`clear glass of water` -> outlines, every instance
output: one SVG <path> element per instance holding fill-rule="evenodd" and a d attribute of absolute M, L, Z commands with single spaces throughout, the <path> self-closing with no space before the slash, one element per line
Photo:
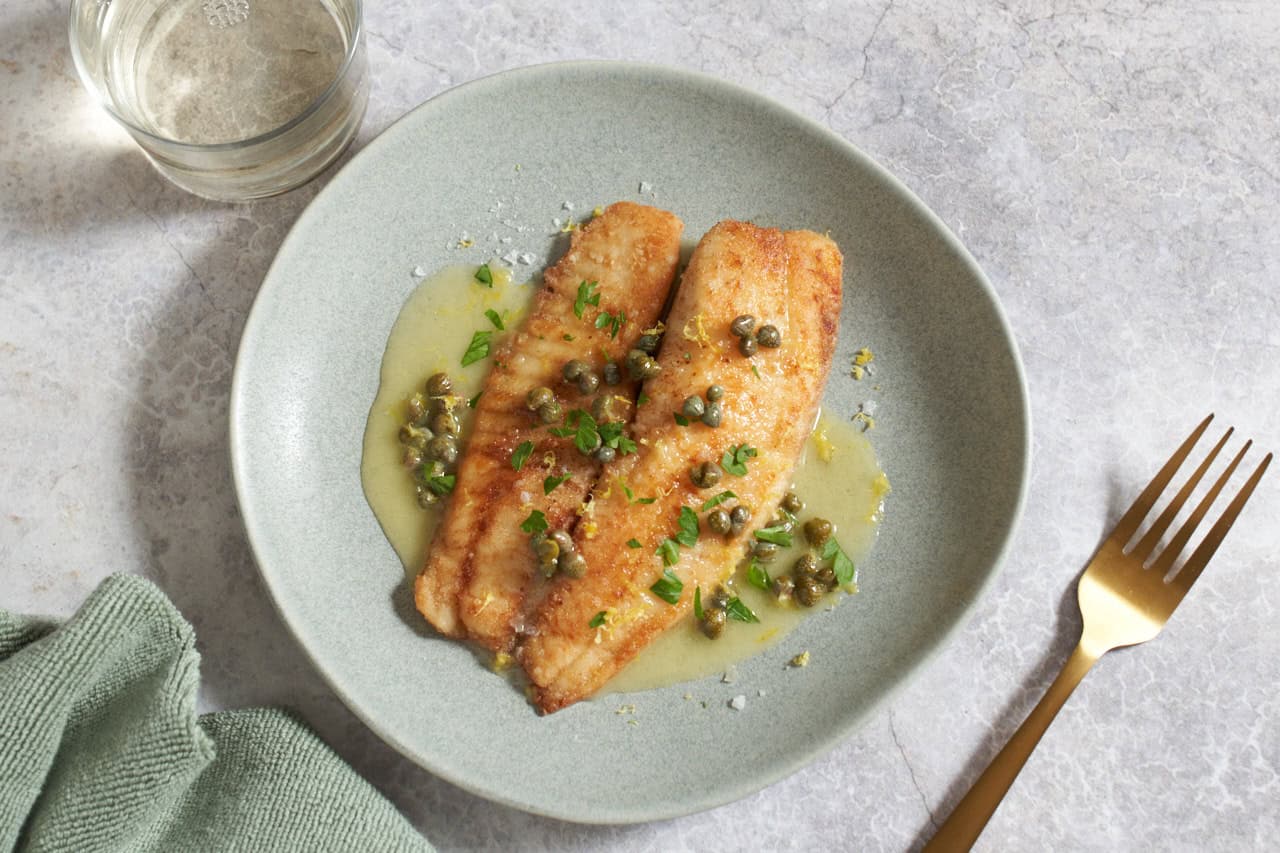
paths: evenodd
<path fill-rule="evenodd" d="M 211 199 L 234 201 L 268 196 L 290 190 L 316 175 L 347 147 L 363 119 L 369 88 L 363 39 L 362 0 L 71 0 L 70 40 L 75 64 L 85 85 L 136 140 L 160 172 L 186 190 Z"/>

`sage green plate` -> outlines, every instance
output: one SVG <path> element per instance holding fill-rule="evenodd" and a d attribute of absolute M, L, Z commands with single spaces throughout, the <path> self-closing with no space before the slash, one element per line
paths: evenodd
<path fill-rule="evenodd" d="M 265 581 L 283 618 L 338 695 L 380 736 L 420 765 L 476 794 L 525 810 L 579 822 L 638 822 L 692 813 L 745 796 L 803 766 L 844 738 L 933 654 L 962 621 L 997 569 L 1021 511 L 1028 473 L 1029 417 L 1024 379 L 1013 339 L 991 286 L 953 234 L 894 178 L 839 136 L 758 95 L 708 77 L 666 68 L 595 62 L 526 67 L 455 88 L 408 113 L 351 161 L 300 216 L 269 271 L 245 327 L 233 381 L 230 424 L 233 469 L 244 522 Z M 879 405 L 872 439 L 893 486 L 878 545 L 860 568 L 860 594 L 804 623 L 788 640 L 740 666 L 737 684 L 704 682 L 633 695 L 636 726 L 614 712 L 622 700 L 613 695 L 540 718 L 516 689 L 483 667 L 465 646 L 433 637 L 412 609 L 399 563 L 364 499 L 359 476 L 361 441 L 387 335 L 419 267 L 426 271 L 516 251 L 534 253 L 531 273 L 564 246 L 552 220 L 620 199 L 649 202 L 679 214 L 692 240 L 721 218 L 749 219 L 763 225 L 829 231 L 847 257 L 840 347 L 824 403 L 842 413 L 873 397 Z M 875 378 L 855 383 L 846 368 L 853 349 L 865 344 L 875 350 Z M 811 649 L 814 664 L 804 671 L 786 670 L 785 662 L 800 649 Z M 739 691 L 749 697 L 744 711 L 725 703 Z M 469 251 L 455 248 L 465 234 L 477 242 Z M 710 706 L 682 699 L 690 689 Z"/>

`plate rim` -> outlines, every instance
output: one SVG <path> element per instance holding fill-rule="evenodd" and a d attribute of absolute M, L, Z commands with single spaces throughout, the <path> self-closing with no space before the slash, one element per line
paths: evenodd
<path fill-rule="evenodd" d="M 475 796 L 535 815 L 589 825 L 625 825 L 687 816 L 740 800 L 803 769 L 847 739 L 919 677 L 967 625 L 1003 569 L 1026 509 L 1031 475 L 1032 425 L 1029 388 L 1020 349 L 998 293 L 972 255 L 940 217 L 894 174 L 833 129 L 771 97 L 747 87 L 704 72 L 656 63 L 616 60 L 573 60 L 539 63 L 507 69 L 451 86 L 409 109 L 385 127 L 336 172 L 294 220 L 269 265 L 248 312 L 237 348 L 230 386 L 228 414 L 228 449 L 238 512 L 253 559 L 275 612 L 316 672 L 350 712 L 383 741 L 416 766 Z M 352 166 L 383 148 L 395 129 L 422 111 L 444 109 L 458 93 L 551 73 L 587 73 L 612 72 L 698 87 L 717 96 L 728 95 L 755 108 L 775 113 L 840 150 L 870 172 L 932 228 L 976 282 L 992 308 L 1000 334 L 1012 358 L 1020 407 L 1022 443 L 1017 456 L 1020 472 L 1013 510 L 1003 527 L 991 566 L 969 597 L 961 603 L 950 625 L 912 658 L 883 692 L 869 701 L 863 711 L 840 722 L 782 761 L 745 780 L 718 787 L 693 803 L 654 803 L 604 814 L 586 814 L 540 807 L 464 777 L 424 758 L 379 723 L 344 690 L 337 675 L 311 650 L 296 628 L 281 594 L 259 555 L 258 531 L 260 524 L 243 509 L 250 504 L 247 467 L 239 424 L 244 404 L 246 348 L 251 348 L 266 309 L 262 307 L 282 258 L 336 186 L 341 186 Z"/>

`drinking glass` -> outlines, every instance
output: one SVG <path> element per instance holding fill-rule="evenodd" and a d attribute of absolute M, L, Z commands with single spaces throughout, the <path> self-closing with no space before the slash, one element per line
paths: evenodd
<path fill-rule="evenodd" d="M 310 179 L 336 158 L 352 140 L 364 115 L 369 88 L 362 28 L 362 0 L 71 0 L 70 39 L 73 59 L 84 84 L 115 119 L 127 129 L 159 171 L 177 185 L 202 197 L 231 201 L 259 198 L 287 191 Z"/>

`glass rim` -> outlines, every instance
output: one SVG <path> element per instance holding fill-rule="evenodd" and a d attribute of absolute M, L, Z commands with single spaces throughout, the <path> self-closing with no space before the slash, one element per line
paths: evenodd
<path fill-rule="evenodd" d="M 80 49 L 80 41 L 76 34 L 77 11 L 88 3 L 98 3 L 98 0 L 71 0 L 68 24 L 68 34 L 73 62 L 82 84 L 93 93 L 100 106 L 116 121 L 132 133 L 165 146 L 175 147 L 194 152 L 220 152 L 246 148 L 273 140 L 287 133 L 315 114 L 335 93 L 350 71 L 363 38 L 363 0 L 353 0 L 355 25 L 341 65 L 330 84 L 297 115 L 271 130 L 240 140 L 216 143 L 189 143 L 159 135 L 139 126 L 116 111 L 88 71 Z"/>

